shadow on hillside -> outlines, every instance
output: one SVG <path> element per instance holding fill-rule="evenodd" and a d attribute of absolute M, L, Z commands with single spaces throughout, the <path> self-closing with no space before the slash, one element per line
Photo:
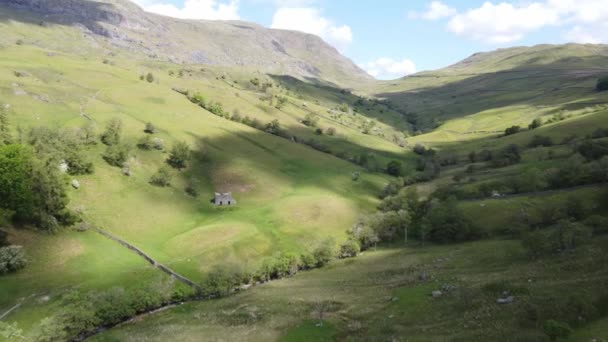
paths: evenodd
<path fill-rule="evenodd" d="M 118 25 L 126 19 L 114 5 L 91 0 L 68 0 L 46 1 L 22 0 L 4 0 L 0 5 L 0 22 L 17 21 L 41 26 L 54 25 L 64 25 L 69 26 L 80 25 L 85 27 L 94 33 L 105 36 L 111 36 L 113 33 L 106 28 L 100 23 L 106 23 L 114 25 Z"/>
<path fill-rule="evenodd" d="M 608 73 L 608 68 L 604 67 L 608 61 L 607 57 L 595 56 L 584 58 L 565 58 L 551 64 L 531 64 L 507 70 L 478 74 L 427 74 L 409 77 L 399 82 L 402 84 L 415 83 L 423 79 L 433 78 L 440 82 L 442 77 L 464 77 L 464 79 L 447 83 L 436 87 L 420 87 L 405 91 L 384 92 L 375 95 L 398 105 L 404 110 L 417 113 L 421 117 L 447 119 L 472 115 L 487 110 L 509 106 L 526 105 L 539 108 L 563 104 L 566 109 L 566 103 L 595 95 L 595 80 Z"/>
<path fill-rule="evenodd" d="M 207 162 L 196 162 L 193 168 L 184 173 L 183 177 L 200 177 L 206 174 L 210 168 L 226 170 L 230 173 L 229 165 L 236 160 L 268 174 L 275 173 L 279 178 L 286 177 L 302 186 L 318 187 L 338 193 L 349 192 L 348 189 L 336 188 L 332 181 L 336 176 L 350 178 L 352 171 L 358 171 L 365 173 L 370 172 L 353 163 L 314 149 L 306 145 L 299 143 L 261 131 L 240 131 L 226 129 L 226 134 L 214 138 L 204 137 L 193 131 L 185 132 L 197 140 L 193 147 L 195 156 L 207 153 Z M 399 156 L 395 155 L 395 159 L 403 160 L 405 155 Z M 221 191 L 235 191 L 232 189 L 221 189 Z M 385 166 L 384 162 L 381 166 Z"/>
<path fill-rule="evenodd" d="M 361 102 L 363 99 L 356 95 L 352 94 L 350 90 L 341 88 L 330 83 L 316 79 L 310 78 L 306 78 L 308 82 L 305 82 L 297 78 L 286 75 L 269 75 L 274 81 L 305 97 L 306 100 L 301 100 L 304 102 L 311 99 L 335 103 L 346 103 L 352 108 L 357 109 L 357 114 L 368 118 L 375 119 L 391 126 L 398 130 L 404 130 L 410 128 L 401 114 L 394 111 L 382 104 L 367 101 Z M 302 108 L 305 110 L 311 111 L 306 108 Z"/>

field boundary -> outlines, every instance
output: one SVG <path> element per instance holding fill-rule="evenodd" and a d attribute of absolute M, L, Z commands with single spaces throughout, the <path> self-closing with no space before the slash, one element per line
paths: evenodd
<path fill-rule="evenodd" d="M 101 235 L 118 243 L 134 252 L 140 256 L 156 268 L 167 274 L 172 277 L 193 288 L 199 293 L 203 290 L 200 286 L 193 281 L 179 274 L 168 267 L 158 262 L 146 253 L 137 247 L 122 239 L 104 230 L 97 227 L 93 227 L 94 230 Z"/>

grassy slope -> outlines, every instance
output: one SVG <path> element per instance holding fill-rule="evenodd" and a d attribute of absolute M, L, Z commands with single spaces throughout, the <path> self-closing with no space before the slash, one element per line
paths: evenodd
<path fill-rule="evenodd" d="M 82 41 L 76 30 L 58 26 L 43 28 L 15 22 L 1 23 L 3 33 L 0 66 L 0 94 L 3 103 L 11 104 L 13 126 L 24 128 L 41 125 L 56 127 L 79 127 L 88 122 L 80 113 L 81 106 L 101 130 L 108 120 L 116 116 L 123 120 L 125 140 L 134 145 L 143 134 L 144 123 L 151 121 L 160 129 L 159 135 L 169 147 L 177 140 L 186 140 L 196 151 L 201 143 L 209 154 L 206 162 L 197 161 L 187 170 L 175 173 L 171 188 L 155 188 L 146 182 L 167 157 L 161 152 L 135 150 L 130 164 L 133 176 L 124 178 L 118 168 L 109 167 L 101 158 L 104 148 L 101 144 L 90 149 L 96 168 L 95 175 L 74 177 L 83 185 L 79 190 L 70 189 L 71 207 L 80 210 L 86 219 L 131 242 L 174 269 L 195 280 L 201 280 L 205 271 L 216 263 L 242 263 L 253 269 L 265 257 L 281 251 L 305 251 L 329 235 L 343 241 L 347 229 L 365 212 L 373 209 L 377 200 L 375 195 L 387 180 L 383 175 L 367 173 L 350 163 L 312 149 L 216 116 L 192 104 L 170 87 L 187 88 L 200 91 L 210 100 L 222 102 L 228 111 L 236 109 L 263 122 L 278 118 L 284 127 L 306 137 L 315 137 L 313 130 L 298 123 L 308 111 L 290 104 L 280 111 L 261 103 L 258 92 L 246 89 L 252 74 L 238 71 L 209 69 L 180 78 L 168 76 L 168 70 L 179 70 L 177 65 L 138 62 L 127 55 L 110 57 L 114 65 L 101 63 L 104 58 Z M 74 286 L 86 289 L 101 289 L 113 286 L 130 287 L 162 276 L 137 257 L 92 232 L 79 233 L 68 231 L 49 237 L 21 230 L 12 230 L 11 241 L 24 245 L 30 257 L 30 265 L 22 272 L 1 278 L 0 287 L 0 307 L 3 312 L 25 298 L 24 305 L 8 318 L 27 330 L 48 312 L 56 295 Z M 353 155 L 361 151 L 379 151 L 390 155 L 402 152 L 398 146 L 380 137 L 361 134 L 357 129 L 341 126 L 336 137 L 317 137 L 329 141 L 340 141 L 341 148 Z M 232 191 L 240 205 L 232 210 L 216 210 L 209 202 L 215 190 Z M 60 39 L 72 39 L 74 49 L 81 47 L 80 54 L 53 52 L 39 45 Z M 201 197 L 190 198 L 183 189 L 190 179 L 195 179 Z M 153 71 L 161 81 L 150 84 L 139 80 L 139 73 Z M 215 77 L 226 73 L 242 86 L 242 91 Z M 317 109 L 326 111 L 344 101 L 326 100 Z M 358 183 L 350 180 L 353 171 L 363 171 Z M 29 77 L 15 77 L 15 70 L 28 72 Z M 14 45 L 15 40 L 24 37 L 25 45 Z M 48 294 L 50 302 L 43 300 Z"/>
<path fill-rule="evenodd" d="M 399 340 L 405 337 L 410 341 L 477 340 L 542 340 L 542 330 L 538 325 L 524 316 L 529 303 L 577 291 L 595 291 L 605 286 L 608 279 L 606 269 L 598 270 L 595 263 L 605 259 L 607 254 L 600 252 L 607 244 L 605 237 L 574 256 L 530 262 L 517 241 L 501 240 L 469 243 L 456 246 L 414 247 L 371 251 L 356 259 L 337 262 L 329 268 L 300 274 L 293 278 L 269 283 L 233 297 L 206 302 L 187 304 L 114 329 L 96 337 L 93 341 L 163 341 L 170 337 L 183 341 L 198 341 L 203 335 L 206 340 L 241 340 L 262 341 L 283 339 L 291 341 L 348 339 L 353 340 Z M 603 337 L 604 323 L 598 321 L 577 330 L 575 340 L 584 340 L 583 337 Z M 458 289 L 441 299 L 431 299 L 430 292 L 440 288 L 445 284 L 455 285 Z M 516 298 L 515 304 L 501 306 L 494 303 L 503 291 L 512 291 Z M 325 321 L 322 327 L 318 326 L 320 302 L 326 304 Z M 433 278 L 427 282 L 419 281 L 419 274 L 426 272 Z M 565 281 L 560 275 L 566 268 L 571 276 Z"/>

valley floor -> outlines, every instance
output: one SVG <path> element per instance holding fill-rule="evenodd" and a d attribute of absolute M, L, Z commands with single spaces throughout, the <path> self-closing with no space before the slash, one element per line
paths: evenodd
<path fill-rule="evenodd" d="M 593 338 L 607 338 L 606 321 L 590 309 L 585 299 L 589 293 L 605 301 L 608 285 L 608 239 L 601 237 L 584 249 L 572 254 L 531 261 L 525 254 L 518 240 L 493 240 L 445 246 L 417 246 L 386 248 L 366 252 L 358 258 L 338 261 L 325 268 L 299 274 L 292 278 L 267 283 L 224 299 L 185 304 L 135 321 L 95 336 L 92 341 L 201 341 L 239 340 L 258 341 L 282 340 L 291 341 L 367 340 L 449 341 L 511 341 L 515 340 L 544 341 L 542 322 L 554 316 L 581 315 L 581 322 L 571 337 L 571 341 L 587 341 Z M 506 291 L 515 297 L 513 303 L 501 305 L 496 302 Z M 444 294 L 436 299 L 430 295 L 440 289 Z"/>

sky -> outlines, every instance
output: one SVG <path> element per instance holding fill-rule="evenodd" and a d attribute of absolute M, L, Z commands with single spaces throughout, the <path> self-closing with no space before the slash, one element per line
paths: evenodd
<path fill-rule="evenodd" d="M 150 12 L 181 18 L 217 20 L 241 20 L 253 22 L 272 28 L 297 30 L 318 35 L 377 79 L 394 79 L 420 71 L 438 69 L 457 62 L 477 52 L 493 50 L 506 47 L 541 44 L 584 43 L 608 43 L 608 0 L 513 0 L 497 1 L 457 0 L 279 0 L 131 0 Z"/>

